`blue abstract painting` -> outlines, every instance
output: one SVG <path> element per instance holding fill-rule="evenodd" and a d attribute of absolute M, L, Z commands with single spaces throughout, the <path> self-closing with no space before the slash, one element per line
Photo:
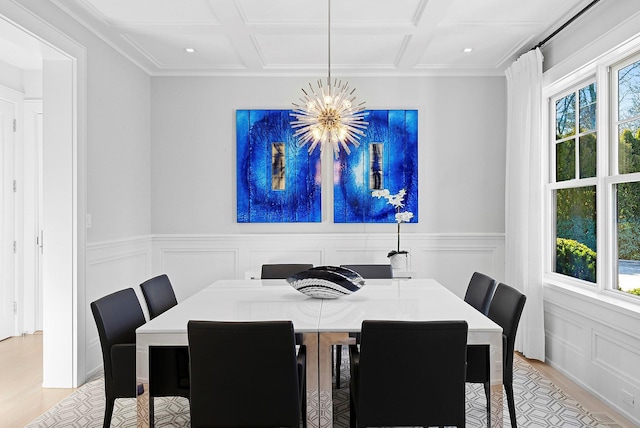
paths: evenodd
<path fill-rule="evenodd" d="M 406 190 L 404 211 L 411 211 L 414 216 L 410 222 L 418 222 L 418 110 L 368 110 L 366 135 L 361 139 L 359 147 L 353 147 L 350 156 L 341 151 L 338 159 L 334 160 L 334 223 L 395 223 L 395 210 L 385 199 L 372 197 L 372 191 L 378 189 L 388 189 L 391 194 L 396 194 L 402 189 Z"/>
<path fill-rule="evenodd" d="M 290 123 L 290 110 L 236 110 L 237 164 L 237 222 L 242 223 L 321 222 L 321 170 L 319 150 L 309 155 L 306 147 L 298 148 Z"/>

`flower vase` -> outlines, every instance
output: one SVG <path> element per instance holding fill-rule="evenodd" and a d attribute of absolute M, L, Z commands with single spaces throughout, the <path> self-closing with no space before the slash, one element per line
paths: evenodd
<path fill-rule="evenodd" d="M 406 271 L 407 270 L 408 260 L 408 254 L 406 253 L 399 253 L 389 256 L 390 262 L 391 265 L 394 270 Z"/>

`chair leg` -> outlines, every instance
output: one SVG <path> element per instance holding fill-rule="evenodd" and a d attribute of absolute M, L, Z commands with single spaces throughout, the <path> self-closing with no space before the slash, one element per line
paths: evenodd
<path fill-rule="evenodd" d="M 305 377 L 302 397 L 302 422 L 303 428 L 307 428 L 307 400 L 306 383 L 306 379 Z M 305 374 L 302 375 L 305 376 Z"/>
<path fill-rule="evenodd" d="M 349 408 L 350 424 L 350 428 L 356 428 L 357 424 L 356 420 L 356 416 L 355 405 L 353 400 L 351 397 L 351 392 L 350 390 L 350 395 L 349 402 L 350 406 Z"/>
<path fill-rule="evenodd" d="M 336 379 L 336 389 L 340 389 L 340 374 L 341 370 L 342 350 L 342 345 L 335 345 L 336 351 L 335 363 Z"/>
<path fill-rule="evenodd" d="M 517 428 L 517 423 L 515 409 L 515 405 L 513 391 L 513 384 L 509 382 L 504 384 L 505 391 L 506 393 L 509 411 L 511 424 L 511 428 Z"/>
<path fill-rule="evenodd" d="M 485 382 L 484 385 L 485 394 L 486 398 L 487 420 L 487 427 L 490 428 L 491 426 L 491 391 L 490 382 Z"/>
<path fill-rule="evenodd" d="M 154 418 L 155 420 L 154 413 L 154 397 L 149 394 L 149 426 L 150 428 L 154 428 Z"/>
<path fill-rule="evenodd" d="M 109 398 L 107 398 L 105 404 L 105 411 L 103 424 L 103 428 L 110 428 L 113 410 L 114 410 L 115 399 Z"/>

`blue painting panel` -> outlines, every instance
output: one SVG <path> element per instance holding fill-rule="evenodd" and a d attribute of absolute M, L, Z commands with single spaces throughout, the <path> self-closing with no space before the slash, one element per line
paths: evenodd
<path fill-rule="evenodd" d="M 321 222 L 321 172 L 319 150 L 308 155 L 306 147 L 298 148 L 290 123 L 290 110 L 236 110 L 237 162 L 237 223 Z"/>
<path fill-rule="evenodd" d="M 377 188 L 388 189 L 391 194 L 397 194 L 403 187 L 406 191 L 403 211 L 409 211 L 413 213 L 412 223 L 418 221 L 418 110 L 369 110 L 366 119 L 369 123 L 365 136 L 361 138 L 359 147 L 353 148 L 349 156 L 343 150 L 334 162 L 334 223 L 395 223 L 395 210 L 385 199 L 372 197 L 372 191 Z"/>

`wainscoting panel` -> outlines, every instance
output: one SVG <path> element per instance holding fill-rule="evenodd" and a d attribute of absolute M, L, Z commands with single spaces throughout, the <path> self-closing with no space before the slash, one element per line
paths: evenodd
<path fill-rule="evenodd" d="M 86 375 L 86 380 L 91 380 L 97 378 L 103 374 L 103 365 L 100 342 L 98 337 L 96 333 L 96 336 L 86 343 L 87 349 L 86 367 L 88 368 Z"/>
<path fill-rule="evenodd" d="M 580 385 L 616 409 L 640 427 L 640 424 L 640 331 L 640 311 L 622 300 L 617 302 L 608 295 L 574 287 L 565 287 L 554 284 L 547 284 L 545 288 L 545 321 L 547 362 Z"/>
<path fill-rule="evenodd" d="M 290 234 L 160 235 L 89 244 L 87 248 L 87 276 L 86 305 L 100 297 L 123 288 L 132 287 L 136 290 L 146 317 L 148 312 L 139 288 L 140 283 L 155 275 L 166 273 L 172 281 L 178 301 L 182 301 L 218 279 L 246 278 L 259 275 L 262 263 L 312 263 L 316 265 L 336 265 L 348 263 L 388 263 L 387 254 L 393 248 L 397 238 L 396 233 L 352 233 L 346 234 L 334 233 L 330 234 Z M 414 277 L 434 277 L 459 295 L 463 294 L 472 273 L 477 270 L 501 280 L 504 276 L 504 234 L 459 234 L 443 235 L 404 233 L 402 237 L 402 248 L 410 252 L 409 269 Z M 93 378 L 102 371 L 102 361 L 97 333 L 91 311 L 86 311 L 87 374 Z"/>
<path fill-rule="evenodd" d="M 318 266 L 322 264 L 324 259 L 324 252 L 320 249 L 290 249 L 274 248 L 272 249 L 246 249 L 245 252 L 248 253 L 249 266 L 251 267 L 252 271 L 245 273 L 245 277 L 250 277 L 259 278 L 261 273 L 261 268 L 262 264 L 286 263 L 301 263 L 312 264 Z"/>
<path fill-rule="evenodd" d="M 335 265 L 351 263 L 390 263 L 386 255 L 393 247 L 397 237 L 394 233 L 382 234 L 356 233 L 334 234 L 286 234 L 186 235 L 157 235 L 152 238 L 154 272 L 168 274 L 174 285 L 179 300 L 186 298 L 216 280 L 221 279 L 258 277 L 263 263 L 312 263 L 316 265 Z M 441 235 L 406 233 L 402 235 L 402 247 L 410 252 L 409 269 L 415 277 L 434 277 L 459 295 L 463 295 L 472 273 L 477 270 L 502 280 L 504 276 L 504 234 L 461 234 Z"/>
<path fill-rule="evenodd" d="M 161 271 L 169 276 L 174 287 L 177 300 L 181 301 L 189 297 L 218 279 L 226 279 L 235 278 L 238 255 L 238 249 L 217 249 L 191 248 L 173 249 L 163 248 L 161 255 Z"/>
<path fill-rule="evenodd" d="M 545 321 L 545 328 L 547 331 L 547 340 L 553 340 L 564 349 L 568 352 L 572 352 L 576 358 L 587 358 L 590 352 L 589 332 L 585 329 L 585 325 L 581 323 L 579 318 L 575 316 L 572 317 L 567 313 L 561 310 L 551 311 L 552 303 L 546 304 Z"/>
<path fill-rule="evenodd" d="M 152 270 L 151 244 L 150 237 L 135 237 L 130 239 L 96 243 L 87 245 L 86 294 L 85 304 L 86 308 L 86 371 L 89 379 L 98 376 L 102 371 L 102 358 L 99 339 L 93 316 L 89 307 L 91 302 L 101 297 L 119 290 L 131 287 L 137 292 L 145 317 L 148 313 L 138 284 L 150 277 Z"/>
<path fill-rule="evenodd" d="M 638 341 L 629 337 L 625 340 L 614 339 L 613 335 L 606 335 L 600 331 L 594 331 L 592 339 L 593 347 L 593 361 L 603 369 L 619 377 L 624 377 L 630 382 L 640 385 L 640 354 L 640 349 L 633 346 L 634 342 L 636 346 Z"/>

